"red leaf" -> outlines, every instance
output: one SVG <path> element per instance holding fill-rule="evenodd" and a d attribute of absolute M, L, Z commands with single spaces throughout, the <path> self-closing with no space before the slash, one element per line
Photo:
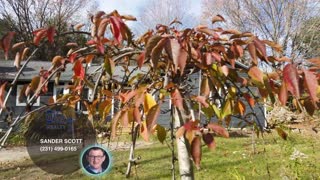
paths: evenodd
<path fill-rule="evenodd" d="M 294 64 L 289 64 L 288 65 L 287 64 L 283 70 L 283 80 L 285 83 L 288 91 L 290 91 L 295 97 L 300 98 L 299 80 L 299 78 L 297 70 Z"/>
<path fill-rule="evenodd" d="M 255 101 L 249 94 L 245 94 L 243 95 L 244 97 L 251 107 L 253 107 L 255 105 Z"/>
<path fill-rule="evenodd" d="M 40 79 L 40 81 L 38 89 L 42 86 L 41 90 L 43 93 L 47 93 L 48 91 L 48 82 L 47 82 L 43 85 L 41 85 L 45 82 L 46 78 L 43 77 L 45 76 L 41 76 Z"/>
<path fill-rule="evenodd" d="M 313 102 L 316 104 L 316 102 L 318 102 L 319 98 L 318 100 L 317 94 L 318 82 L 316 77 L 314 73 L 310 71 L 306 70 L 303 70 L 304 74 L 304 82 L 307 89 Z"/>
<path fill-rule="evenodd" d="M 38 46 L 41 40 L 45 37 L 47 33 L 47 29 L 42 29 L 44 28 L 37 30 L 32 33 L 35 35 L 33 41 L 36 46 Z"/>
<path fill-rule="evenodd" d="M 264 83 L 263 77 L 263 73 L 257 66 L 253 66 L 249 69 L 248 74 L 255 84 L 259 85 L 263 85 Z"/>
<path fill-rule="evenodd" d="M 179 138 L 184 135 L 184 134 L 186 130 L 184 126 L 182 126 L 179 128 L 178 129 L 176 132 L 176 138 Z"/>
<path fill-rule="evenodd" d="M 194 138 L 191 144 L 191 152 L 192 158 L 194 162 L 197 169 L 200 169 L 201 154 L 201 140 L 199 136 Z"/>
<path fill-rule="evenodd" d="M 252 59 L 252 61 L 256 66 L 258 64 L 256 52 L 256 49 L 254 43 L 249 43 L 247 47 L 250 55 Z"/>
<path fill-rule="evenodd" d="M 214 60 L 220 62 L 221 62 L 221 55 L 220 54 L 216 52 L 212 52 L 211 54 Z"/>
<path fill-rule="evenodd" d="M 221 70 L 224 75 L 227 76 L 228 76 L 229 72 L 229 68 L 225 65 L 223 65 L 222 67 L 221 65 Z"/>
<path fill-rule="evenodd" d="M 55 28 L 52 26 L 48 28 L 47 31 L 47 35 L 48 41 L 52 44 L 54 42 Z"/>
<path fill-rule="evenodd" d="M 206 101 L 207 98 L 204 96 L 198 96 L 194 98 L 196 99 L 195 100 L 199 102 L 200 104 L 201 102 L 201 106 L 202 105 L 206 108 L 210 107 L 209 106 L 209 105 Z"/>
<path fill-rule="evenodd" d="M 84 59 L 77 59 L 79 60 L 75 61 L 73 69 L 75 77 L 77 77 L 83 80 L 85 76 L 85 71 L 82 65 L 82 60 Z"/>
<path fill-rule="evenodd" d="M 209 28 L 205 26 L 199 25 L 200 26 L 196 27 L 197 32 L 198 31 L 206 34 L 213 37 L 213 40 L 219 40 L 220 38 L 219 34 L 217 34 L 214 30 L 210 29 Z"/>
<path fill-rule="evenodd" d="M 74 53 L 70 55 L 69 58 L 70 63 L 74 63 L 75 59 L 76 58 L 78 54 L 76 53 Z"/>
<path fill-rule="evenodd" d="M 168 39 L 166 38 L 162 38 L 152 50 L 151 55 L 152 64 L 154 68 L 157 68 L 157 65 L 160 57 L 162 53 L 162 51 L 165 45 L 168 41 Z"/>
<path fill-rule="evenodd" d="M 121 115 L 119 119 L 121 120 L 120 123 L 121 123 L 123 127 L 128 127 L 129 120 L 128 115 L 128 110 L 124 110 L 126 111 L 122 111 Z"/>
<path fill-rule="evenodd" d="M 205 53 L 205 54 L 206 65 L 210 65 L 214 62 L 213 61 L 211 53 L 207 53 L 209 52 Z"/>
<path fill-rule="evenodd" d="M 141 115 L 140 111 L 138 107 L 135 107 L 134 110 L 133 114 L 134 116 L 135 121 L 139 124 L 141 123 Z"/>
<path fill-rule="evenodd" d="M 147 42 L 146 46 L 145 50 L 146 48 L 145 56 L 148 57 L 151 53 L 153 49 L 162 38 L 161 36 L 157 35 L 151 37 L 150 38 Z"/>
<path fill-rule="evenodd" d="M 121 18 L 120 17 L 112 16 L 110 18 L 111 25 L 111 29 L 114 36 L 117 42 L 118 43 L 120 44 L 123 39 L 123 37 L 121 31 L 124 27 L 125 25 Z"/>
<path fill-rule="evenodd" d="M 149 134 L 145 123 L 141 123 L 140 133 L 142 137 L 145 141 L 149 141 Z"/>
<path fill-rule="evenodd" d="M 160 114 L 160 104 L 156 104 L 158 105 L 154 105 L 149 111 L 146 118 L 146 123 L 148 131 L 150 132 L 151 130 L 154 126 L 155 125 L 157 124 L 157 120 Z"/>
<path fill-rule="evenodd" d="M 132 91 L 124 93 L 120 93 L 120 95 L 119 96 L 122 103 L 125 103 L 131 99 L 136 95 L 136 91 L 134 90 L 132 90 Z"/>
<path fill-rule="evenodd" d="M 229 134 L 224 127 L 222 127 L 219 125 L 213 123 L 209 123 L 208 126 L 208 128 L 220 135 L 227 138 L 229 137 Z"/>
<path fill-rule="evenodd" d="M 308 59 L 308 61 L 316 66 L 319 66 L 320 68 L 320 57 L 318 57 L 314 58 Z"/>
<path fill-rule="evenodd" d="M 191 120 L 187 122 L 183 125 L 186 131 L 200 130 L 198 129 L 200 129 L 198 125 L 199 125 L 199 120 L 196 120 L 194 121 Z"/>
<path fill-rule="evenodd" d="M 287 140 L 288 134 L 282 129 L 278 127 L 276 127 L 276 130 L 278 134 L 282 139 Z"/>
<path fill-rule="evenodd" d="M 170 39 L 167 44 L 165 48 L 170 58 L 172 59 L 175 66 L 175 73 L 177 73 L 178 68 L 179 68 L 181 76 L 184 72 L 184 67 L 185 69 L 188 54 L 183 48 L 180 44 L 176 39 Z"/>
<path fill-rule="evenodd" d="M 216 22 L 218 22 L 225 21 L 225 20 L 222 16 L 218 14 L 219 15 L 214 16 L 211 21 L 212 23 L 212 24 Z"/>
<path fill-rule="evenodd" d="M 240 100 L 238 101 L 237 102 L 235 106 L 235 108 L 238 112 L 240 114 L 243 116 L 246 110 L 246 108 L 245 104 L 241 101 Z"/>
<path fill-rule="evenodd" d="M 145 60 L 145 51 L 143 52 L 139 55 L 137 57 L 137 63 L 139 68 L 141 69 L 141 67 L 142 67 Z"/>
<path fill-rule="evenodd" d="M 210 89 L 208 77 L 203 77 L 202 82 L 201 80 L 200 94 L 201 96 L 205 96 L 208 97 L 210 93 Z"/>
<path fill-rule="evenodd" d="M 5 59 L 7 60 L 8 59 L 8 55 L 11 43 L 12 40 L 15 34 L 15 32 L 8 32 L 7 34 L 2 37 L 1 42 L 1 46 L 4 51 L 5 55 Z"/>
<path fill-rule="evenodd" d="M 171 96 L 173 105 L 177 107 L 178 109 L 183 110 L 183 99 L 178 89 L 175 89 L 172 93 L 171 91 Z"/>
<path fill-rule="evenodd" d="M 246 78 L 240 77 L 238 77 L 237 80 L 237 82 L 241 83 L 242 86 L 246 86 L 248 82 Z"/>
<path fill-rule="evenodd" d="M 266 52 L 266 47 L 265 43 L 257 38 L 253 40 L 253 42 L 257 50 L 259 50 L 264 58 L 265 58 L 267 57 Z"/>
<path fill-rule="evenodd" d="M 0 88 L 0 108 L 2 108 L 2 110 L 5 106 L 4 102 L 5 90 L 7 82 L 6 82 L 2 84 Z"/>
<path fill-rule="evenodd" d="M 237 57 L 242 57 L 243 55 L 243 48 L 239 45 L 235 43 L 234 42 L 235 52 Z"/>
<path fill-rule="evenodd" d="M 288 98 L 288 95 L 286 85 L 285 83 L 282 83 L 279 93 L 279 99 L 282 105 L 285 106 Z"/>
<path fill-rule="evenodd" d="M 216 145 L 213 135 L 209 133 L 205 134 L 202 135 L 203 140 L 210 150 L 214 150 L 216 147 Z"/>

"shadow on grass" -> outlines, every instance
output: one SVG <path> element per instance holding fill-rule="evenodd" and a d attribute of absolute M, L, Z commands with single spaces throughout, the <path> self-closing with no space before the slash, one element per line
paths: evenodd
<path fill-rule="evenodd" d="M 246 138 L 251 136 L 251 133 L 240 131 L 230 131 L 229 133 L 229 137 Z"/>

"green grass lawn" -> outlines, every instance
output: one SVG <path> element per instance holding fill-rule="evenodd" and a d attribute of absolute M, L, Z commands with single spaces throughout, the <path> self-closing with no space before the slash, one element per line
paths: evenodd
<path fill-rule="evenodd" d="M 251 136 L 244 136 L 232 137 L 228 139 L 216 137 L 217 149 L 213 152 L 208 150 L 207 146 L 203 146 L 203 152 L 200 171 L 195 169 L 195 179 L 320 179 L 320 145 L 319 136 L 309 136 L 305 137 L 299 134 L 290 134 L 287 141 L 283 140 L 276 133 L 266 134 L 264 138 L 254 138 L 254 147 Z M 154 145 L 141 149 L 137 149 L 135 154 L 141 157 L 136 167 L 132 171 L 132 179 L 171 179 L 171 152 L 167 146 L 156 142 Z M 52 175 L 45 172 L 38 168 L 34 167 L 30 161 L 7 168 L 0 168 L 0 179 L 22 178 L 39 179 L 47 178 L 56 179 L 93 179 L 83 174 L 80 170 L 72 174 L 63 176 Z M 110 172 L 100 179 L 125 179 L 125 175 L 128 157 L 128 151 L 112 151 L 114 164 Z M 296 149 L 296 160 L 290 159 Z M 176 169 L 177 179 L 179 179 L 178 174 L 178 162 L 176 162 Z M 298 153 L 299 152 L 304 153 L 304 156 Z"/>

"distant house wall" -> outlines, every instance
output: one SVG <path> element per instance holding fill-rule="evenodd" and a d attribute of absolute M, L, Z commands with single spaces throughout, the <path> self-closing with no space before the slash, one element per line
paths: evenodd
<path fill-rule="evenodd" d="M 25 84 L 29 84 L 31 82 L 24 81 L 20 81 L 13 90 L 7 101 L 6 105 L 7 111 L 3 111 L 3 112 L 0 117 L 0 129 L 4 129 L 7 128 L 7 122 L 5 122 L 9 112 L 12 112 L 13 117 L 17 117 L 18 116 L 26 111 L 26 105 L 25 98 L 23 102 L 19 102 L 19 94 L 21 89 Z M 61 84 L 57 86 L 52 82 L 49 82 L 48 87 L 48 91 L 46 94 L 39 97 L 36 102 L 31 109 L 35 109 L 44 104 L 48 104 L 50 98 L 55 98 L 60 94 L 64 94 L 68 92 L 65 88 L 66 88 L 66 84 Z"/>

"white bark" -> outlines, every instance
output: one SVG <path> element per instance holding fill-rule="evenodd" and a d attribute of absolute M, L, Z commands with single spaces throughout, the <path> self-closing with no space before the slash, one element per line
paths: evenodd
<path fill-rule="evenodd" d="M 179 167 L 180 176 L 181 180 L 189 180 L 194 179 L 194 176 L 192 162 L 190 157 L 189 156 L 187 141 L 186 141 L 185 137 L 182 136 L 182 137 L 176 139 Z M 179 110 L 178 110 L 175 108 L 173 112 L 173 114 L 175 121 L 175 127 L 180 127 L 182 118 L 180 114 L 179 116 Z"/>

